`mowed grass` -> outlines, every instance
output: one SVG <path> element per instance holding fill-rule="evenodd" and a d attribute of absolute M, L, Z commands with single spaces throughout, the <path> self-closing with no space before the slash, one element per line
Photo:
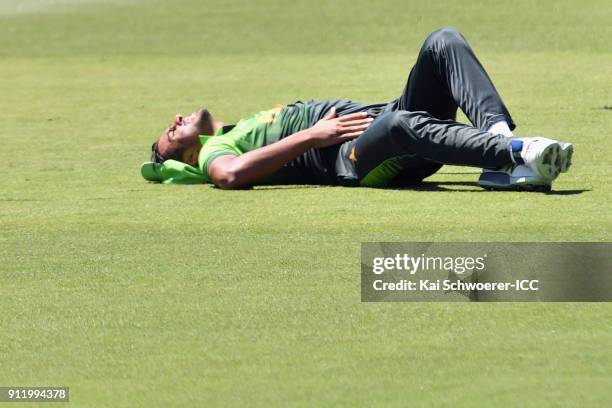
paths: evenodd
<path fill-rule="evenodd" d="M 608 406 L 612 401 L 612 308 L 607 304 L 360 304 L 359 247 L 364 241 L 610 241 L 611 157 L 612 101 L 611 3 L 607 2 L 432 2 L 298 1 L 289 3 L 187 1 L 161 2 L 27 1 L 6 0 L 0 6 L 0 158 L 4 166 L 0 184 L 0 385 L 69 385 L 72 407 L 271 406 Z M 545 134 L 575 142 L 576 152 L 572 171 L 559 177 L 552 194 L 485 192 L 475 186 L 476 170 L 447 166 L 419 190 L 388 190 L 293 186 L 258 188 L 248 191 L 223 191 L 207 186 L 159 186 L 141 181 L 138 169 L 155 137 L 177 112 L 187 113 L 202 104 L 228 123 L 269 106 L 301 99 L 343 97 L 370 103 L 398 97 L 422 41 L 431 30 L 449 25 L 459 28 L 472 43 L 518 123 L 517 134 Z"/>

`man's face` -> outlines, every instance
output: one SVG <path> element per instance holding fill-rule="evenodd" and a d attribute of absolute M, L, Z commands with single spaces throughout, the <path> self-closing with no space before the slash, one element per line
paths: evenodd
<path fill-rule="evenodd" d="M 169 158 L 176 150 L 183 150 L 179 160 L 193 166 L 197 166 L 198 156 L 201 146 L 199 135 L 212 135 L 214 131 L 213 122 L 213 117 L 207 109 L 203 108 L 197 110 L 187 117 L 177 114 L 174 120 L 161 136 L 158 142 L 158 151 L 164 157 Z"/>

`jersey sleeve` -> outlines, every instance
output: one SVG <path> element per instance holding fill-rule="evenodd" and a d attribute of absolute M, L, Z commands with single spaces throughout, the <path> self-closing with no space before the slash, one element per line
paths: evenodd
<path fill-rule="evenodd" d="M 200 152 L 198 163 L 201 171 L 208 182 L 211 182 L 208 171 L 210 165 L 215 158 L 225 155 L 231 155 L 238 156 L 242 153 L 236 144 L 234 139 L 227 136 L 222 135 L 220 136 L 211 137 L 203 146 Z"/>

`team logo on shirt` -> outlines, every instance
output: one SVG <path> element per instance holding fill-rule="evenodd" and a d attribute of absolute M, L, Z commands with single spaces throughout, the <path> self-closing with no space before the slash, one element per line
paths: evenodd
<path fill-rule="evenodd" d="M 353 164 L 356 164 L 357 160 L 355 151 L 355 147 L 353 146 L 350 153 L 349 158 Z"/>
<path fill-rule="evenodd" d="M 276 120 L 280 112 L 284 107 L 284 105 L 276 104 L 274 108 L 268 111 L 261 112 L 261 116 L 256 120 L 260 123 L 275 123 Z"/>

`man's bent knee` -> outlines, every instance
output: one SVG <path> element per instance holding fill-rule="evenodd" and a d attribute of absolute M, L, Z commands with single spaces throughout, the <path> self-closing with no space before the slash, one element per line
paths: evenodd
<path fill-rule="evenodd" d="M 424 44 L 424 48 L 431 48 L 450 47 L 462 44 L 465 44 L 465 40 L 461 33 L 455 29 L 450 27 L 447 27 L 440 29 L 433 32 L 429 35 Z"/>

